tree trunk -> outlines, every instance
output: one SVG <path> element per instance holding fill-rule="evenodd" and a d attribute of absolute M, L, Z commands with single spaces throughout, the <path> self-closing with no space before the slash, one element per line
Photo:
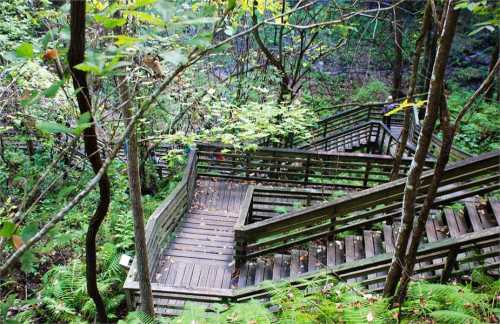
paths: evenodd
<path fill-rule="evenodd" d="M 413 233 L 409 250 L 406 256 L 406 262 L 405 269 L 397 294 L 400 297 L 398 301 L 401 305 L 406 297 L 407 288 L 414 270 L 419 242 L 425 230 L 425 226 L 439 185 L 443 177 L 445 168 L 448 162 L 455 134 L 459 131 L 460 123 L 462 118 L 468 111 L 479 96 L 486 91 L 493 80 L 500 65 L 500 60 L 496 60 L 487 77 L 475 92 L 468 100 L 457 116 L 456 121 L 452 124 L 450 121 L 450 116 L 444 94 L 442 97 L 442 104 L 440 110 L 440 119 L 443 136 L 443 140 L 441 150 L 436 164 L 434 176 L 430 185 L 425 199 L 422 206 L 415 230 Z"/>
<path fill-rule="evenodd" d="M 394 52 L 395 58 L 393 64 L 393 83 L 392 96 L 394 100 L 399 99 L 402 95 L 401 91 L 402 71 L 402 59 L 403 61 L 402 52 L 402 28 L 401 21 L 399 18 L 400 13 L 398 7 L 394 7 L 393 12 L 393 22 L 394 44 Z M 397 0 L 393 0 L 393 2 L 397 2 Z"/>
<path fill-rule="evenodd" d="M 445 9 L 446 17 L 439 42 L 429 90 L 427 107 L 415 154 L 409 170 L 404 191 L 402 210 L 402 221 L 397 239 L 395 252 L 386 280 L 384 291 L 384 296 L 389 297 L 393 295 L 397 284 L 400 278 L 408 241 L 413 225 L 414 217 L 415 201 L 421 175 L 437 118 L 442 93 L 445 70 L 455 31 L 458 16 L 458 12 L 454 10 L 454 1 L 450 0 L 446 5 Z"/>
<path fill-rule="evenodd" d="M 434 172 L 434 176 L 427 190 L 427 194 L 424 201 L 413 232 L 409 249 L 405 259 L 405 264 L 402 277 L 397 293 L 399 305 L 403 303 L 406 297 L 407 288 L 414 270 L 418 248 L 421 238 L 425 230 L 425 226 L 440 183 L 444 175 L 445 168 L 448 162 L 453 140 L 455 133 L 454 127 L 450 125 L 450 116 L 447 106 L 446 99 L 443 94 L 442 99 L 442 104 L 440 108 L 440 112 L 441 130 L 443 135 L 443 139 L 441 148 Z"/>
<path fill-rule="evenodd" d="M 423 47 L 424 40 L 430 31 L 431 25 L 431 17 L 432 19 L 430 0 L 427 2 L 422 20 L 422 24 L 419 38 L 417 39 L 416 44 L 412 67 L 412 77 L 411 75 L 409 90 L 407 96 L 408 101 L 412 100 L 415 91 L 418 75 L 418 69 Z M 400 140 L 395 157 L 391 174 L 391 181 L 396 180 L 399 174 L 402 157 L 408 141 L 411 119 L 412 109 L 406 108 L 404 115 L 404 120 Z"/>
<path fill-rule="evenodd" d="M 500 36 L 498 30 L 493 33 L 495 40 L 495 44 L 492 53 L 490 64 L 488 69 L 489 73 L 494 69 L 495 64 L 499 57 L 499 47 L 500 43 L 499 36 Z M 493 93 L 495 92 L 494 78 L 487 86 L 488 90 L 485 94 L 485 99 L 489 100 L 490 102 L 493 97 Z M 497 89 L 497 91 L 500 90 L 500 89 Z"/>
<path fill-rule="evenodd" d="M 141 194 L 141 182 L 139 170 L 139 164 L 137 138 L 135 129 L 132 129 L 128 136 L 128 145 L 127 160 L 128 176 L 132 210 L 134 221 L 134 230 L 135 250 L 136 254 L 141 303 L 141 310 L 151 316 L 154 316 L 154 306 L 149 273 L 148 259 L 144 223 L 144 217 Z M 126 78 L 118 77 L 120 95 L 123 105 L 122 112 L 124 119 L 124 124 L 127 125 L 132 117 L 132 112 L 129 91 Z"/>
<path fill-rule="evenodd" d="M 90 120 L 93 124 L 84 130 L 83 135 L 85 150 L 87 156 L 91 164 L 93 170 L 97 175 L 103 164 L 99 152 L 96 131 L 91 112 L 91 99 L 86 77 L 86 72 L 75 69 L 75 65 L 83 63 L 85 54 L 85 21 L 86 5 L 85 1 L 71 1 L 71 35 L 70 46 L 68 54 L 68 60 L 75 90 L 80 90 L 76 93 L 80 114 L 90 113 Z M 93 300 L 96 306 L 96 320 L 101 323 L 108 322 L 105 306 L 97 286 L 96 251 L 96 236 L 100 226 L 107 213 L 111 195 L 109 178 L 105 172 L 99 181 L 100 198 L 95 213 L 90 219 L 86 236 L 86 272 L 87 288 L 89 295 Z"/>

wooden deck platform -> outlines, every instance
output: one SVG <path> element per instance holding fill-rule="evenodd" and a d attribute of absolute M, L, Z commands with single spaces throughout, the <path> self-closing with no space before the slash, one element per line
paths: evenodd
<path fill-rule="evenodd" d="M 234 270 L 233 254 L 234 250 L 234 227 L 239 215 L 241 203 L 246 192 L 247 184 L 230 180 L 203 178 L 197 180 L 193 200 L 189 210 L 173 234 L 169 245 L 161 254 L 155 278 L 157 282 L 171 287 L 194 288 L 217 288 L 230 289 L 232 276 Z"/>

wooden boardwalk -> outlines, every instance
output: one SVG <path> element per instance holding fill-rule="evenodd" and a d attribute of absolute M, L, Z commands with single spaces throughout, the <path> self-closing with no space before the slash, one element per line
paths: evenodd
<path fill-rule="evenodd" d="M 234 249 L 234 226 L 238 218 L 241 204 L 247 188 L 246 184 L 230 180 L 203 178 L 197 179 L 196 188 L 191 207 L 173 234 L 169 245 L 162 253 L 160 263 L 156 275 L 157 282 L 171 287 L 194 288 L 220 288 L 227 289 L 231 288 L 232 275 L 234 271 L 233 253 Z"/>

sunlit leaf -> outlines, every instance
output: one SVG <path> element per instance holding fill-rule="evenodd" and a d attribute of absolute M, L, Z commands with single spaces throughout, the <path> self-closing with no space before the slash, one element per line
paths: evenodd
<path fill-rule="evenodd" d="M 15 232 L 16 230 L 16 225 L 13 223 L 9 221 L 7 221 L 3 223 L 0 229 L 0 237 L 10 238 Z"/>
<path fill-rule="evenodd" d="M 147 13 L 139 11 L 126 11 L 125 10 L 124 15 L 128 15 L 132 16 L 136 18 L 140 21 L 149 24 L 157 26 L 165 26 L 165 22 L 160 18 L 154 15 Z"/>
<path fill-rule="evenodd" d="M 100 67 L 89 62 L 84 62 L 74 66 L 74 68 L 85 72 L 91 72 L 95 74 L 101 74 L 102 71 Z"/>
<path fill-rule="evenodd" d="M 128 21 L 124 18 L 118 18 L 108 17 L 101 15 L 95 15 L 94 17 L 97 23 L 102 24 L 104 28 L 111 29 L 122 26 Z"/>
<path fill-rule="evenodd" d="M 25 42 L 18 46 L 15 51 L 17 56 L 23 58 L 32 58 L 34 54 L 33 48 L 32 44 L 28 43 Z"/>
<path fill-rule="evenodd" d="M 118 35 L 114 38 L 116 38 L 115 44 L 119 46 L 125 46 L 132 45 L 141 41 L 139 40 L 141 39 L 124 35 Z"/>

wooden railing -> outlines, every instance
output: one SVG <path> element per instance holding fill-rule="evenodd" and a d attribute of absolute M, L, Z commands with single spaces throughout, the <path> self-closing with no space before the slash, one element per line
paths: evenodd
<path fill-rule="evenodd" d="M 233 148 L 221 145 L 198 144 L 198 163 L 197 167 L 199 176 L 207 176 L 254 181 L 266 183 L 289 184 L 301 186 L 341 187 L 354 188 L 368 188 L 388 181 L 392 170 L 393 160 L 392 156 L 358 153 L 323 153 L 300 150 L 271 148 L 261 148 L 251 152 L 234 152 Z M 402 162 L 401 175 L 405 174 L 411 162 L 410 158 L 404 158 Z M 433 161 L 426 161 L 427 168 L 433 165 Z"/>
<path fill-rule="evenodd" d="M 187 165 L 182 178 L 175 188 L 154 212 L 150 217 L 145 228 L 147 245 L 148 263 L 151 277 L 154 282 L 154 276 L 160 257 L 160 253 L 167 245 L 176 226 L 188 209 L 193 197 L 196 180 L 196 169 L 197 157 L 196 150 L 192 150 L 189 155 Z M 132 289 L 137 281 L 136 274 L 137 270 L 135 257 L 128 274 L 124 289 Z"/>
<path fill-rule="evenodd" d="M 320 238 L 328 237 L 347 230 L 366 228 L 374 224 L 386 221 L 391 221 L 400 214 L 401 203 L 406 179 L 400 179 L 382 185 L 353 194 L 349 197 L 341 198 L 331 203 L 323 204 L 251 224 L 246 220 L 235 229 L 235 237 L 238 247 L 236 259 L 241 260 L 289 248 L 298 244 Z M 446 204 L 463 198 L 491 191 L 500 188 L 499 177 L 500 151 L 488 153 L 456 163 L 446 168 L 445 175 L 435 201 L 435 206 Z M 423 173 L 417 199 L 417 211 L 424 198 L 430 182 L 433 177 L 433 169 Z M 241 211 L 249 216 L 249 211 Z"/>
<path fill-rule="evenodd" d="M 450 238 L 424 244 L 420 247 L 417 253 L 417 262 L 422 265 L 415 269 L 415 274 L 422 274 L 434 271 L 434 275 L 425 277 L 428 281 L 444 280 L 443 276 L 455 277 L 471 271 L 459 267 L 455 268 L 456 265 L 475 263 L 474 268 L 481 270 L 496 269 L 500 268 L 500 262 L 483 262 L 489 258 L 500 255 L 500 251 L 496 248 L 500 242 L 500 225 L 483 231 L 468 233 L 456 238 Z M 310 272 L 303 276 L 281 281 L 292 285 L 297 288 L 323 287 L 325 282 L 331 282 L 332 278 L 344 280 L 363 277 L 357 284 L 367 287 L 375 287 L 374 291 L 384 288 L 373 284 L 382 283 L 386 280 L 386 276 L 379 273 L 387 273 L 393 258 L 393 253 L 385 253 L 371 257 L 345 263 L 314 272 Z M 235 290 L 232 298 L 234 302 L 241 302 L 251 299 L 259 299 L 269 297 L 273 292 L 265 285 L 259 285 Z M 488 247 L 496 247 L 485 253 L 464 253 L 470 251 L 478 251 Z M 452 255 L 461 255 L 456 260 L 448 257 Z M 370 274 L 378 274 L 373 276 Z"/>
<path fill-rule="evenodd" d="M 348 130 L 342 130 L 317 139 L 311 138 L 309 143 L 300 147 L 301 149 L 331 151 L 346 151 L 351 148 L 360 147 L 366 148 L 366 153 L 374 153 L 395 156 L 396 151 L 400 141 L 393 135 L 388 127 L 380 121 L 370 120 L 369 121 L 361 123 Z M 414 152 L 413 146 L 406 145 L 405 156 L 412 156 Z"/>

